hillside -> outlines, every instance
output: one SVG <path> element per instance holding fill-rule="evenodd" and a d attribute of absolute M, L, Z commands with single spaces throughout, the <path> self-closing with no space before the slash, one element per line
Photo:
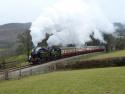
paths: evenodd
<path fill-rule="evenodd" d="M 125 67 L 118 67 L 116 68 L 105 68 L 97 69 L 81 70 L 69 71 L 57 72 L 41 75 L 40 75 L 29 77 L 19 80 L 5 81 L 1 82 L 0 87 L 0 94 L 125 94 L 125 88 L 124 90 L 125 82 Z"/>
<path fill-rule="evenodd" d="M 31 24 L 32 23 L 10 23 L 8 24 L 0 25 L 0 48 L 7 48 L 13 46 L 13 45 L 17 40 L 17 35 L 23 32 L 24 32 L 30 28 Z"/>
<path fill-rule="evenodd" d="M 91 60 L 103 59 L 110 58 L 121 57 L 125 57 L 125 50 L 119 50 L 121 51 L 116 51 L 107 53 L 103 52 L 105 53 L 97 53 L 93 55 L 87 56 L 82 56 L 74 60 L 74 59 L 71 61 L 70 62 L 74 61 L 78 61 Z"/>
<path fill-rule="evenodd" d="M 121 51 L 116 51 L 106 53 L 108 52 L 106 52 L 96 53 L 88 55 L 82 56 L 79 57 L 71 60 L 68 60 L 68 63 L 72 64 L 74 62 L 80 62 L 84 61 L 88 60 L 86 61 L 96 60 L 100 60 L 110 58 L 123 57 L 125 57 L 125 50 L 119 50 Z"/>
<path fill-rule="evenodd" d="M 99 59 L 111 58 L 118 57 L 125 57 L 125 50 L 120 50 L 122 51 L 116 51 L 108 53 L 105 53 L 97 55 L 90 57 L 87 58 L 88 60 Z"/>

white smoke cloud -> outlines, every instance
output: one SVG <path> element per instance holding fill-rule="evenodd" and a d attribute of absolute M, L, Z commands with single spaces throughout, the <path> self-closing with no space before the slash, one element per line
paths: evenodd
<path fill-rule="evenodd" d="M 40 17 L 37 18 L 35 22 L 32 23 L 31 31 L 32 39 L 36 47 L 38 45 L 36 44 L 40 42 L 46 37 L 46 33 L 50 34 L 54 34 L 48 39 L 47 44 L 48 42 L 49 46 L 62 44 L 64 46 L 68 44 L 72 44 L 79 45 L 83 44 L 91 39 L 89 37 L 92 32 L 94 32 L 94 37 L 101 40 L 102 41 L 104 41 L 102 35 L 102 33 L 113 33 L 114 29 L 113 26 L 103 13 L 99 6 L 95 3 L 85 0 L 62 0 L 53 5 L 48 8 L 45 9 L 40 16 Z"/>

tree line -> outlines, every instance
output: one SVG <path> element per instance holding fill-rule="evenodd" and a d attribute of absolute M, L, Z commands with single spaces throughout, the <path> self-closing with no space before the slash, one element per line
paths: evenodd
<path fill-rule="evenodd" d="M 125 36 L 124 31 L 122 34 L 118 32 L 117 33 L 118 29 L 115 34 L 103 34 L 104 40 L 106 42 L 103 42 L 98 39 L 94 38 L 94 34 L 93 32 L 90 36 L 91 40 L 92 41 L 86 42 L 86 45 L 91 46 L 105 46 L 107 52 L 117 50 L 121 50 L 125 49 Z M 19 42 L 18 46 L 17 51 L 20 55 L 21 54 L 23 53 L 27 55 L 27 58 L 30 54 L 30 50 L 31 51 L 33 47 L 32 38 L 30 34 L 30 30 L 27 30 L 27 31 L 19 35 L 18 36 L 18 44 Z M 47 42 L 48 38 L 52 35 L 46 34 L 46 37 L 42 42 L 38 43 L 38 46 L 45 46 L 43 47 L 47 46 Z M 69 44 L 68 46 L 74 46 L 73 44 Z"/>

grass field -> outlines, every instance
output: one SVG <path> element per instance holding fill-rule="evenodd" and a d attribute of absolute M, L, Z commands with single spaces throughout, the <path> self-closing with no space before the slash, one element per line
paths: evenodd
<path fill-rule="evenodd" d="M 14 61 L 21 62 L 25 62 L 27 58 L 27 56 L 25 55 L 20 55 L 16 56 L 13 56 L 6 59 L 8 61 Z"/>
<path fill-rule="evenodd" d="M 79 70 L 69 71 L 57 72 L 40 75 L 33 76 L 21 79 L 22 80 L 16 80 L 4 81 L 0 82 L 0 94 L 125 94 L 125 88 L 124 90 L 125 84 L 125 67 L 117 67 L 115 68 L 105 68 L 97 69 Z"/>
<path fill-rule="evenodd" d="M 98 55 L 87 58 L 89 59 L 101 59 L 108 58 L 117 57 L 121 57 L 125 56 L 125 50 L 120 50 L 122 51 L 118 51 L 107 53 L 105 53 Z"/>
<path fill-rule="evenodd" d="M 6 61 L 10 62 L 8 61 L 12 62 L 10 61 L 16 61 L 18 66 L 18 63 L 20 65 L 21 64 L 23 66 L 28 64 L 27 57 L 26 55 L 19 55 L 17 56 L 13 56 L 6 59 Z"/>
<path fill-rule="evenodd" d="M 68 62 L 72 62 L 73 60 L 73 62 L 80 61 L 88 60 L 101 59 L 109 58 L 116 57 L 121 57 L 125 56 L 125 50 L 120 50 L 122 51 L 117 51 L 106 53 L 98 53 L 86 56 L 82 56 L 76 59 L 74 59 Z"/>
<path fill-rule="evenodd" d="M 13 67 L 17 67 L 21 65 L 22 66 L 24 66 L 28 64 L 27 58 L 26 57 L 28 56 L 24 55 L 20 55 L 16 56 L 13 56 L 7 57 L 3 59 L 1 56 L 0 60 L 0 64 L 4 62 L 7 64 L 5 65 L 7 69 L 8 68 Z M 3 60 L 4 60 L 4 61 L 3 62 Z M 9 64 L 9 62 L 10 62 L 10 63 Z"/>
<path fill-rule="evenodd" d="M 0 48 L 0 51 L 5 51 L 7 49 Z"/>

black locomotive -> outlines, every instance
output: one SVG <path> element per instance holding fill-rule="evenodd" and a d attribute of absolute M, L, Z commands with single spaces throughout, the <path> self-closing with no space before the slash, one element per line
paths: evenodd
<path fill-rule="evenodd" d="M 35 49 L 31 52 L 31 56 L 29 58 L 29 62 L 33 64 L 39 64 L 44 63 L 48 61 L 50 61 L 61 58 L 61 49 L 57 47 L 46 48 L 42 48 L 40 47 Z"/>

